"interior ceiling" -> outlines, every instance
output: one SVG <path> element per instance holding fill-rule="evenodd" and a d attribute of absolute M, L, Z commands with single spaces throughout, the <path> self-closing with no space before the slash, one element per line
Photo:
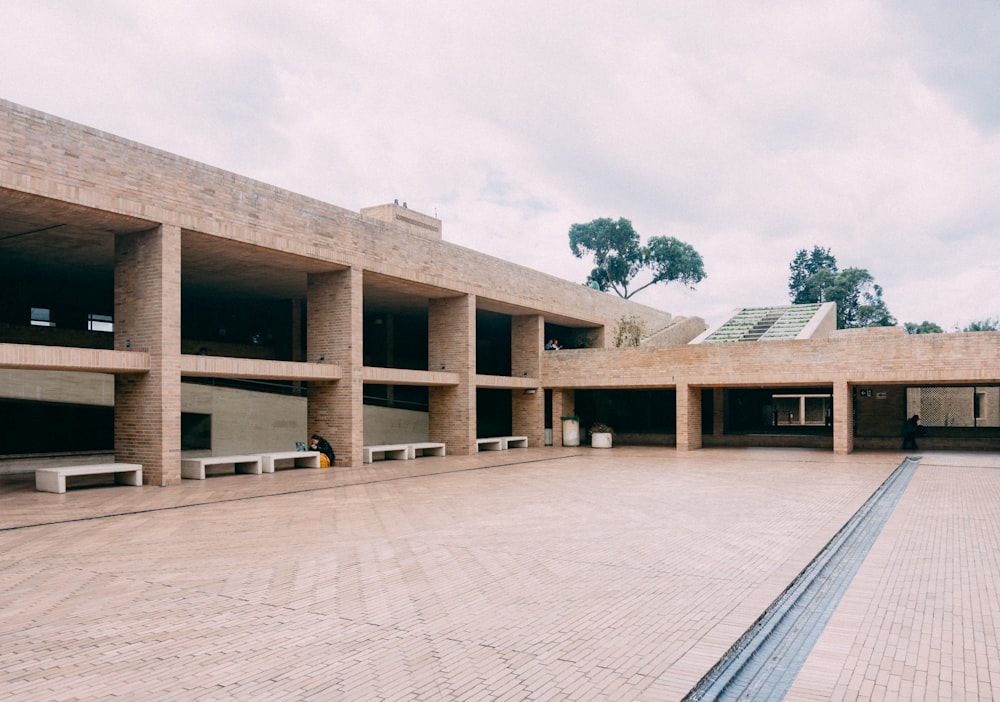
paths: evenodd
<path fill-rule="evenodd" d="M 27 268 L 52 276 L 113 280 L 115 235 L 144 231 L 158 225 L 151 221 L 65 203 L 0 188 L 0 270 Z M 188 291 L 203 295 L 266 299 L 286 299 L 306 296 L 307 274 L 344 269 L 341 265 L 192 232 L 185 231 L 182 236 L 182 283 Z M 364 307 L 366 312 L 427 310 L 428 300 L 456 296 L 454 291 L 366 271 L 364 278 Z M 478 308 L 509 315 L 536 314 L 533 310 L 481 297 L 476 299 Z M 569 327 L 589 326 L 568 315 L 546 313 L 546 321 Z"/>
<path fill-rule="evenodd" d="M 0 261 L 5 268 L 28 266 L 57 274 L 68 269 L 79 275 L 113 275 L 114 237 L 116 233 L 139 231 L 151 228 L 152 224 L 143 220 L 70 205 L 42 198 L 29 197 L 0 188 Z"/>

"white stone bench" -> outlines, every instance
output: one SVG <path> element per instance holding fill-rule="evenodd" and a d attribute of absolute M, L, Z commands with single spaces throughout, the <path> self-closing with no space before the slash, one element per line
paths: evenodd
<path fill-rule="evenodd" d="M 255 474 L 260 475 L 262 471 L 262 460 L 260 455 L 238 455 L 236 456 L 217 456 L 181 459 L 181 478 L 202 480 L 206 479 L 206 466 L 233 464 L 236 473 Z"/>
<path fill-rule="evenodd" d="M 316 451 L 285 451 L 283 452 L 272 452 L 260 454 L 262 472 L 267 473 L 273 473 L 279 463 L 282 467 L 297 467 L 320 468 L 320 452 Z"/>
<path fill-rule="evenodd" d="M 515 448 L 528 448 L 528 436 L 506 436 L 504 437 L 500 437 L 504 444 L 504 449 Z"/>
<path fill-rule="evenodd" d="M 114 474 L 116 484 L 142 486 L 142 464 L 112 463 L 106 464 L 82 465 L 42 468 L 35 470 L 36 486 L 37 491 L 57 493 L 66 493 L 66 477 L 71 476 L 109 474 Z"/>
<path fill-rule="evenodd" d="M 505 450 L 511 448 L 528 448 L 528 436 L 503 436 L 497 437 L 478 438 L 476 441 L 478 451 L 490 451 Z"/>
<path fill-rule="evenodd" d="M 363 463 L 372 463 L 374 454 L 382 454 L 385 460 L 391 459 L 406 460 L 410 458 L 410 450 L 408 444 L 393 444 L 391 445 L 375 445 L 363 447 Z"/>
<path fill-rule="evenodd" d="M 501 437 L 493 437 L 489 438 L 477 438 L 476 441 L 478 451 L 497 451 L 505 449 L 506 445 Z"/>
<path fill-rule="evenodd" d="M 409 444 L 409 459 L 416 459 L 418 450 L 421 456 L 426 456 L 430 455 L 437 456 L 446 456 L 446 444 L 434 442 L 419 442 Z"/>

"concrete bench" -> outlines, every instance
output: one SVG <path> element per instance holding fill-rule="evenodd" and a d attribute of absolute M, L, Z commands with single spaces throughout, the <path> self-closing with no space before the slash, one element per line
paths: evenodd
<path fill-rule="evenodd" d="M 372 463 L 374 454 L 382 454 L 384 459 L 390 459 L 406 460 L 410 458 L 410 450 L 408 444 L 394 444 L 392 445 L 375 445 L 363 447 L 363 463 Z"/>
<path fill-rule="evenodd" d="M 262 472 L 267 473 L 273 473 L 278 465 L 282 467 L 297 467 L 320 468 L 320 452 L 316 451 L 286 451 L 284 452 L 273 452 L 260 454 Z"/>
<path fill-rule="evenodd" d="M 496 437 L 478 438 L 476 441 L 478 451 L 490 451 L 505 450 L 511 448 L 528 448 L 528 438 L 525 436 L 504 436 L 502 437 Z"/>
<path fill-rule="evenodd" d="M 494 437 L 490 438 L 476 438 L 477 451 L 497 451 L 505 449 L 506 445 L 501 437 Z"/>
<path fill-rule="evenodd" d="M 83 465 L 43 468 L 35 470 L 36 486 L 37 491 L 57 493 L 66 493 L 66 477 L 71 476 L 109 474 L 114 474 L 116 484 L 142 486 L 142 464 L 112 463 L 106 464 Z"/>
<path fill-rule="evenodd" d="M 435 456 L 446 456 L 446 444 L 433 442 L 419 442 L 409 444 L 409 459 L 415 459 L 418 454 L 422 456 L 432 455 Z"/>
<path fill-rule="evenodd" d="M 255 474 L 260 475 L 262 471 L 262 458 L 258 455 L 238 455 L 236 456 L 218 456 L 181 459 L 181 478 L 202 480 L 206 479 L 206 466 L 233 464 L 236 473 Z"/>

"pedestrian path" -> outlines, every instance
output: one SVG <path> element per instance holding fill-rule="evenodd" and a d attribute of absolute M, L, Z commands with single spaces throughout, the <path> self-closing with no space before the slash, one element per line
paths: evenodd
<path fill-rule="evenodd" d="M 168 488 L 87 487 L 59 496 L 0 482 L 0 695 L 11 700 L 185 699 L 210 700 L 679 700 L 698 682 L 864 504 L 903 460 L 901 453 L 834 454 L 799 450 L 707 450 L 678 454 L 674 449 L 617 447 L 611 451 L 527 449 L 515 463 L 460 456 L 388 462 L 349 475 L 309 469 L 279 472 L 270 484 L 253 476 L 224 476 Z M 925 456 L 794 680 L 785 699 L 993 699 L 1000 688 L 996 583 L 1000 582 L 1000 456 L 979 454 Z"/>

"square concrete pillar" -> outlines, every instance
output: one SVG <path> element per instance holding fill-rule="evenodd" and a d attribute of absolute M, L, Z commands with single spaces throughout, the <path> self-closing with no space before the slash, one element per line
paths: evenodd
<path fill-rule="evenodd" d="M 834 454 L 848 454 L 854 451 L 853 391 L 852 386 L 846 382 L 836 382 L 833 386 L 833 428 Z"/>
<path fill-rule="evenodd" d="M 428 370 L 455 373 L 458 377 L 458 385 L 431 387 L 429 391 L 429 437 L 432 442 L 446 442 L 448 455 L 471 455 L 476 453 L 476 349 L 475 345 L 476 325 L 476 298 L 471 295 L 433 299 L 429 301 L 428 316 Z"/>
<path fill-rule="evenodd" d="M 702 389 L 685 383 L 677 384 L 676 393 L 677 408 L 676 415 L 676 447 L 678 451 L 688 451 L 702 448 L 702 425 L 701 421 L 702 407 Z"/>
<path fill-rule="evenodd" d="M 308 434 L 318 433 L 330 442 L 336 455 L 336 465 L 361 465 L 363 450 L 363 276 L 359 269 L 309 275 L 307 286 L 307 362 L 338 364 L 342 373 L 342 379 L 332 383 L 310 383 L 308 398 Z"/>
<path fill-rule="evenodd" d="M 541 378 L 541 356 L 544 345 L 544 318 L 539 315 L 520 315 L 512 317 L 511 345 L 512 373 L 513 377 Z M 544 442 L 544 393 L 540 387 L 529 390 L 512 390 L 512 430 L 513 434 L 527 436 L 529 446 L 542 446 Z"/>
<path fill-rule="evenodd" d="M 116 350 L 143 351 L 150 355 L 150 372 L 142 374 L 115 375 L 115 459 L 120 462 L 142 464 L 144 484 L 163 486 L 180 482 L 181 435 L 180 330 L 181 291 L 180 280 L 181 254 L 181 231 L 179 227 L 165 225 L 149 231 L 117 235 L 115 241 L 114 345 Z"/>

